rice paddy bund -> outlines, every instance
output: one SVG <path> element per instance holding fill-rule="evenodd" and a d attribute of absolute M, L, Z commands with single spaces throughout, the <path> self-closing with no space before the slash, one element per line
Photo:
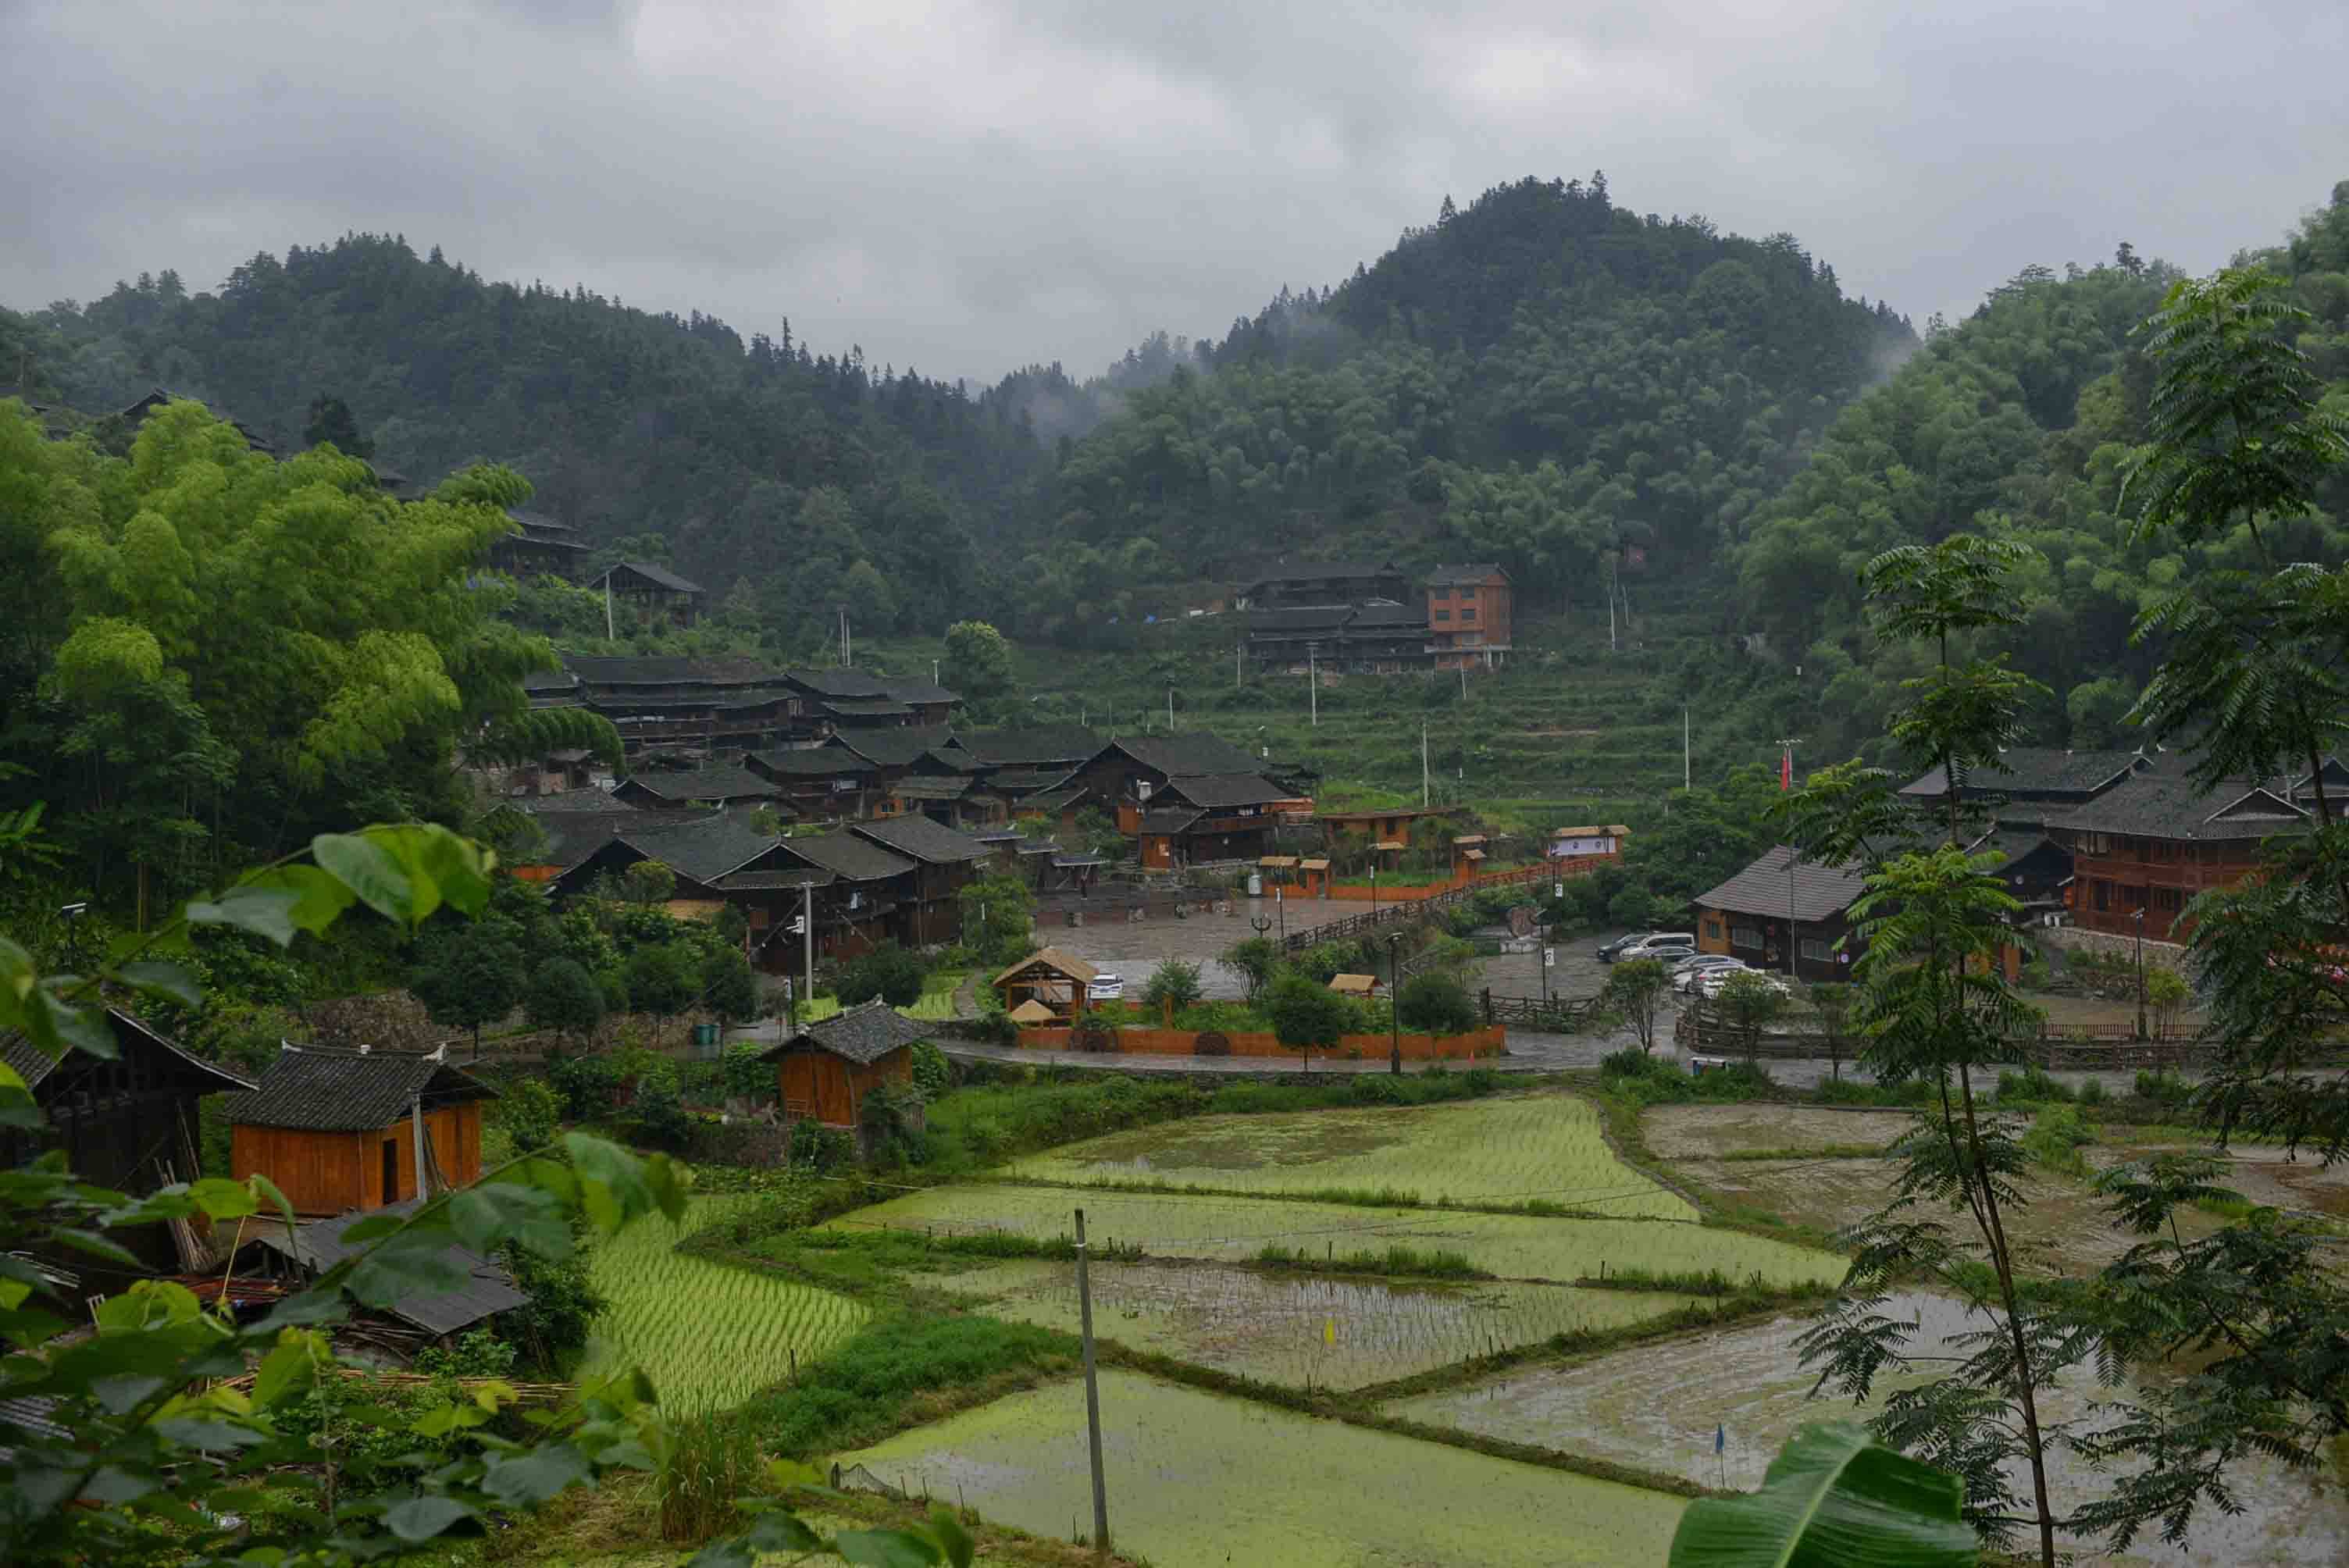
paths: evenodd
<path fill-rule="evenodd" d="M 790 1376 L 795 1360 L 802 1365 L 851 1336 L 870 1315 L 864 1307 L 835 1294 L 678 1252 L 681 1239 L 725 1217 L 730 1207 L 750 1200 L 731 1196 L 692 1199 L 682 1226 L 656 1214 L 639 1220 L 605 1243 L 593 1256 L 593 1281 L 611 1304 L 593 1332 L 594 1349 L 582 1375 L 593 1378 L 634 1366 L 647 1374 L 664 1408 L 689 1410 L 730 1406 Z"/>
<path fill-rule="evenodd" d="M 1416 1285 L 1323 1278 L 1291 1278 L 1226 1268 L 1146 1264 L 1095 1264 L 1091 1276 L 1096 1333 L 1130 1347 L 1291 1387 L 1351 1390 L 1567 1333 L 1627 1326 L 1665 1314 L 1691 1298 L 1660 1293 L 1590 1290 L 1551 1284 Z M 1073 1264 L 1017 1261 L 953 1277 L 949 1288 L 983 1298 L 988 1313 L 1074 1333 L 1080 1326 Z"/>
<path fill-rule="evenodd" d="M 1697 1213 L 1688 1202 L 1617 1159 L 1604 1140 L 1597 1109 L 1579 1099 L 1552 1092 L 1452 1104 L 1203 1118 L 1097 1138 L 1016 1162 L 1011 1175 L 1077 1185 L 1149 1181 L 1221 1191 L 1272 1195 L 1336 1190 L 1392 1194 L 1420 1202 L 1506 1208 L 1535 1201 L 1614 1216 L 1694 1221 Z"/>
<path fill-rule="evenodd" d="M 1681 1499 L 1180 1387 L 1116 1368 L 1099 1377 L 1112 1542 L 1161 1568 L 1231 1563 L 1469 1563 L 1505 1568 L 1662 1563 L 1684 1501 Z M 915 1492 L 966 1502 L 988 1518 L 1064 1540 L 1091 1524 L 1082 1384 L 1071 1380 L 1020 1393 L 841 1459 Z"/>
<path fill-rule="evenodd" d="M 1475 1266 L 1503 1278 L 1569 1284 L 1607 1272 L 1701 1273 L 1716 1270 L 1739 1282 L 1754 1275 L 1774 1285 L 1839 1281 L 1847 1264 L 1840 1257 L 1742 1233 L 1669 1222 L 1543 1217 L 1232 1197 L 1077 1191 L 1036 1187 L 971 1184 L 938 1188 L 904 1196 L 827 1222 L 832 1226 L 885 1226 L 940 1234 L 1004 1232 L 1048 1240 L 1071 1233 L 1073 1207 L 1084 1207 L 1090 1237 L 1097 1243 L 1138 1244 L 1152 1256 L 1243 1261 L 1271 1244 L 1339 1255 L 1396 1246 L 1460 1252 Z"/>

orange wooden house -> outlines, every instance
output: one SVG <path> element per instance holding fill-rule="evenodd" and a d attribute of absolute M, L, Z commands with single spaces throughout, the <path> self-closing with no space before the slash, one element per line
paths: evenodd
<path fill-rule="evenodd" d="M 287 1043 L 253 1092 L 233 1096 L 226 1103 L 232 1127 L 231 1175 L 238 1181 L 260 1172 L 280 1188 L 298 1215 L 320 1216 L 369 1209 L 471 1184 L 481 1172 L 481 1102 L 497 1097 L 492 1087 L 445 1063 L 442 1055 L 326 1048 Z M 419 1164 L 430 1181 L 419 1188 Z"/>
<path fill-rule="evenodd" d="M 780 1099 L 788 1118 L 812 1118 L 830 1126 L 854 1127 L 864 1098 L 879 1084 L 906 1084 L 911 1078 L 910 1047 L 930 1033 L 924 1025 L 905 1017 L 877 998 L 807 1026 L 762 1054 L 760 1059 L 776 1064 Z"/>

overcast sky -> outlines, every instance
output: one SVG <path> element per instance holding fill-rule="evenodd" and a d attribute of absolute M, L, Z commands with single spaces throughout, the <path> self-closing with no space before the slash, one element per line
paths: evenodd
<path fill-rule="evenodd" d="M 1090 374 L 1152 329 L 1216 335 L 1280 288 L 1337 282 L 1438 207 L 1506 180 L 1607 172 L 1616 201 L 1644 212 L 1702 213 L 1729 232 L 1793 232 L 1856 293 L 1954 317 L 2026 263 L 2095 263 L 2122 241 L 2198 271 L 2275 238 L 2349 172 L 2349 5 L 2341 0 L 1468 0 L 1417 6 L 1232 0 L 897 4 L 893 0 L 406 0 L 394 4 L 0 0 L 0 304 L 89 297 L 140 270 L 177 267 L 191 288 L 214 287 L 241 258 L 358 229 L 400 232 L 495 278 L 583 284 L 640 306 L 714 312 L 748 334 L 788 317 L 801 338 L 936 375 L 987 377 L 1035 359 Z"/>

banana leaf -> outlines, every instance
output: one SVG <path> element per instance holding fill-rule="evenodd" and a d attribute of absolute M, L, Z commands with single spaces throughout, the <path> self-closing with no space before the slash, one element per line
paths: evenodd
<path fill-rule="evenodd" d="M 1671 1544 L 1669 1568 L 1975 1568 L 1980 1557 L 1975 1535 L 1961 1518 L 1961 1487 L 1958 1479 L 1876 1443 L 1863 1428 L 1849 1422 L 1806 1426 L 1774 1460 L 1759 1491 L 1737 1498 L 1699 1501 L 1686 1509 Z"/>

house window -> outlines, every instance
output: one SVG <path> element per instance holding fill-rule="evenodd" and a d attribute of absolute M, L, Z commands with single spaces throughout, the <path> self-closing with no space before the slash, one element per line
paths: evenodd
<path fill-rule="evenodd" d="M 1477 616 L 1477 607 L 1473 604 L 1463 605 L 1460 614 L 1460 619 L 1464 622 L 1476 620 Z"/>
<path fill-rule="evenodd" d="M 2092 883 L 2094 910 L 2100 913 L 2108 911 L 2111 904 L 2112 883 L 2107 880 L 2096 879 Z"/>
<path fill-rule="evenodd" d="M 1450 609 L 1439 608 L 1433 611 L 1433 618 L 1436 623 L 1449 623 L 1453 617 Z"/>
<path fill-rule="evenodd" d="M 1799 946 L 1800 954 L 1803 959 L 1825 964 L 1833 961 L 1833 943 L 1827 940 L 1813 937 L 1805 937 L 1800 940 Z"/>
<path fill-rule="evenodd" d="M 1717 943 L 1722 940 L 1723 931 L 1721 920 L 1713 917 L 1706 917 L 1702 923 L 1702 936 L 1707 943 Z"/>
<path fill-rule="evenodd" d="M 2077 836 L 2075 845 L 2075 852 L 2092 855 L 2103 855 L 2111 851 L 2111 840 L 2109 835 L 2096 832 L 2083 832 Z"/>
<path fill-rule="evenodd" d="M 2175 913 L 2182 910 L 2184 899 L 2183 889 L 2163 886 L 2153 889 L 2154 907 L 2158 911 Z"/>
<path fill-rule="evenodd" d="M 2140 910 L 2147 906 L 2147 889 L 2144 884 L 2128 885 L 2125 884 L 2120 889 L 2122 907 L 2130 910 Z"/>
<path fill-rule="evenodd" d="M 1763 945 L 1763 936 L 1759 928 L 1748 925 L 1736 925 L 1732 927 L 1730 935 L 1732 947 L 1760 949 Z"/>

